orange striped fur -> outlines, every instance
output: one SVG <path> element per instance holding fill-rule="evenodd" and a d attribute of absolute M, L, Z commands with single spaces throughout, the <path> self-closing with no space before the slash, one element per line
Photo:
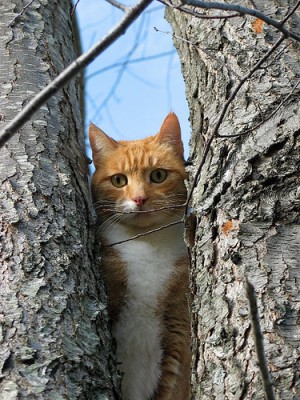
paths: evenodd
<path fill-rule="evenodd" d="M 190 326 L 188 306 L 188 258 L 183 239 L 183 225 L 181 221 L 185 209 L 186 191 L 184 180 L 187 176 L 184 168 L 183 149 L 180 133 L 180 127 L 176 114 L 172 113 L 166 117 L 158 134 L 141 140 L 127 141 L 115 141 L 94 125 L 90 125 L 90 139 L 96 171 L 92 179 L 92 194 L 99 222 L 100 239 L 103 244 L 101 267 L 108 291 L 109 301 L 109 311 L 112 323 L 112 332 L 117 341 L 117 353 L 120 369 L 123 374 L 122 393 L 124 400 L 189 400 L 190 352 Z M 173 224 L 163 229 L 158 229 L 167 224 Z"/>

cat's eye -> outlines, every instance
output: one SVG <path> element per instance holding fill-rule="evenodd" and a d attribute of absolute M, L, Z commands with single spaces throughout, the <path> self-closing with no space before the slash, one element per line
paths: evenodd
<path fill-rule="evenodd" d="M 163 169 L 155 169 L 157 170 L 153 170 L 150 175 L 150 180 L 155 183 L 162 183 L 167 177 L 167 171 Z"/>
<path fill-rule="evenodd" d="M 121 188 L 127 185 L 127 177 L 125 175 L 121 174 L 116 174 L 111 177 L 111 181 L 114 186 L 118 188 Z"/>

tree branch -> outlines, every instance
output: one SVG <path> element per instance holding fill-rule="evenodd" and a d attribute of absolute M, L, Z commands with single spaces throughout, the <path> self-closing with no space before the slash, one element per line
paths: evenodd
<path fill-rule="evenodd" d="M 201 172 L 206 160 L 210 148 L 213 141 L 216 137 L 226 137 L 223 135 L 219 135 L 218 132 L 220 125 L 221 125 L 226 114 L 229 106 L 236 96 L 239 91 L 243 85 L 262 65 L 285 39 L 287 35 L 283 34 L 273 46 L 269 50 L 255 65 L 249 72 L 247 75 L 242 78 L 225 103 L 223 108 L 215 125 L 213 129 L 212 133 L 206 142 L 204 147 L 203 154 L 202 158 L 195 174 L 190 190 L 187 200 L 185 214 L 187 214 L 190 201 L 194 190 L 197 185 Z M 253 10 L 243 7 L 230 4 L 216 3 L 215 2 L 207 3 L 202 1 L 194 0 L 182 0 L 182 2 L 187 4 L 194 3 L 200 4 L 205 8 L 219 8 L 221 5 L 220 9 L 233 10 L 237 11 L 243 9 L 246 14 L 246 10 L 250 10 L 252 15 L 258 10 Z M 300 1 L 298 1 L 291 11 L 287 15 L 280 23 L 276 21 L 274 21 L 278 24 L 282 24 L 286 22 L 296 10 L 300 6 Z M 234 135 L 231 135 L 227 137 L 234 137 Z"/>
<path fill-rule="evenodd" d="M 105 97 L 102 102 L 97 108 L 96 106 L 96 110 L 94 114 L 99 115 L 102 109 L 108 106 L 108 104 L 112 97 L 115 96 L 118 87 L 121 81 L 123 76 L 126 72 L 128 63 L 129 63 L 132 56 L 135 52 L 139 46 L 140 42 L 140 38 L 142 34 L 144 23 L 143 17 L 142 19 L 135 36 L 135 40 L 132 47 L 129 51 L 125 57 L 125 58 L 124 62 L 122 66 L 119 70 L 116 78 L 112 84 L 109 92 Z"/>
<path fill-rule="evenodd" d="M 200 175 L 211 145 L 213 141 L 218 135 L 218 131 L 223 121 L 229 107 L 235 98 L 237 94 L 246 81 L 253 75 L 270 56 L 279 46 L 285 39 L 285 36 L 281 36 L 273 46 L 269 50 L 255 65 L 240 81 L 233 91 L 228 99 L 225 103 L 217 121 L 210 136 L 207 141 L 204 148 L 202 159 L 197 169 L 190 191 L 188 196 L 187 203 L 186 212 L 194 190 L 198 182 Z"/>
<path fill-rule="evenodd" d="M 300 5 L 300 1 L 299 0 L 286 16 L 283 20 L 282 20 L 279 22 L 283 25 L 295 12 L 299 6 Z"/>
<path fill-rule="evenodd" d="M 271 376 L 268 367 L 267 359 L 265 353 L 263 339 L 263 335 L 261 329 L 256 296 L 254 288 L 252 284 L 246 278 L 246 290 L 247 296 L 249 303 L 249 307 L 251 320 L 251 324 L 253 332 L 254 341 L 258 363 L 261 374 L 265 395 L 267 400 L 275 400 L 275 394 Z"/>
<path fill-rule="evenodd" d="M 115 208 L 110 208 L 104 205 L 105 206 L 100 206 L 96 203 L 94 206 L 96 210 L 101 209 L 101 211 L 112 212 L 116 214 L 126 215 L 133 214 L 147 214 L 161 211 L 182 208 L 186 206 L 186 203 L 170 206 L 165 206 L 147 210 L 121 211 L 119 211 Z"/>
<path fill-rule="evenodd" d="M 236 134 L 228 135 L 220 135 L 219 133 L 218 137 L 225 138 L 237 137 L 245 135 L 257 129 L 271 119 L 279 110 L 284 104 L 293 94 L 299 85 L 300 84 L 300 80 L 298 80 L 291 90 L 289 94 L 285 97 L 271 114 L 264 118 L 261 122 L 249 129 L 246 129 L 246 131 L 243 131 Z"/>
<path fill-rule="evenodd" d="M 106 0 L 108 3 L 117 8 L 123 11 L 124 12 L 128 12 L 129 9 L 130 8 L 121 3 L 115 0 Z"/>
<path fill-rule="evenodd" d="M 26 10 L 35 0 L 31 0 L 30 2 L 25 5 L 21 11 L 21 12 L 18 13 L 11 22 L 6 26 L 11 27 L 15 24 L 15 23 L 17 19 L 21 17 Z"/>
<path fill-rule="evenodd" d="M 286 37 L 290 37 L 300 42 L 300 36 L 293 32 L 286 29 L 283 25 L 287 19 L 291 14 L 286 17 L 283 21 L 278 21 L 271 18 L 267 16 L 259 10 L 255 9 L 248 8 L 237 4 L 231 4 L 215 2 L 209 2 L 197 0 L 181 0 L 183 5 L 184 4 L 197 7 L 205 9 L 215 9 L 227 11 L 233 11 L 237 12 L 242 15 L 250 15 L 262 20 L 267 24 L 273 26 L 281 32 Z M 299 0 L 293 9 L 292 12 L 293 14 L 299 6 L 300 2 Z"/>
<path fill-rule="evenodd" d="M 197 12 L 188 8 L 184 7 L 181 5 L 174 5 L 171 1 L 165 0 L 156 0 L 158 1 L 166 6 L 176 9 L 188 14 L 204 19 L 226 19 L 238 17 L 242 17 L 240 13 L 238 13 L 227 15 L 209 15 Z"/>
<path fill-rule="evenodd" d="M 28 103 L 15 118 L 0 131 L 0 149 L 13 136 L 15 132 L 23 126 L 30 118 L 45 102 L 68 82 L 72 78 L 91 62 L 121 36 L 134 21 L 146 8 L 153 0 L 140 0 L 136 5 L 128 9 L 124 16 L 118 24 L 103 38 L 93 47 L 88 51 L 79 57 L 71 64 L 48 85 L 32 99 Z"/>
<path fill-rule="evenodd" d="M 160 58 L 162 58 L 168 56 L 174 55 L 176 52 L 175 50 L 171 50 L 169 51 L 163 52 L 151 55 L 133 59 L 126 60 L 121 62 L 117 62 L 114 64 L 105 67 L 94 72 L 87 76 L 86 76 L 85 80 L 87 81 L 95 76 L 103 73 L 109 70 L 114 69 L 120 67 L 125 67 L 129 65 L 137 63 L 146 62 Z"/>
<path fill-rule="evenodd" d="M 177 225 L 183 223 L 183 220 L 180 220 L 173 222 L 148 231 L 135 235 L 127 239 L 107 245 L 103 246 L 103 248 L 108 248 L 125 243 L 136 239 L 140 237 L 146 236 L 152 233 L 154 233 L 160 231 L 169 227 Z"/>

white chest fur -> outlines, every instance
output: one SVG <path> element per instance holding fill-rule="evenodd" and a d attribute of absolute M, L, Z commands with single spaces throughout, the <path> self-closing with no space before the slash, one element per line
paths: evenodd
<path fill-rule="evenodd" d="M 116 247 L 121 259 L 127 263 L 127 285 L 126 302 L 121 312 L 119 319 L 115 325 L 113 333 L 117 340 L 118 346 L 117 351 L 118 359 L 121 364 L 120 369 L 124 374 L 122 389 L 124 400 L 146 400 L 150 398 L 156 388 L 160 374 L 160 363 L 162 358 L 160 321 L 157 312 L 158 299 L 168 282 L 175 268 L 175 264 L 178 259 L 186 254 L 186 248 L 183 241 L 183 225 L 179 224 L 149 235 L 130 241 L 121 244 Z M 127 239 L 132 235 L 121 225 L 112 232 L 107 232 L 105 236 L 109 243 L 112 243 Z"/>

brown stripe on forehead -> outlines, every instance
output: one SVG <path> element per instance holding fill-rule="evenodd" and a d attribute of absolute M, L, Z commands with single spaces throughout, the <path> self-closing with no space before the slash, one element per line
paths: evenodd
<path fill-rule="evenodd" d="M 136 172 L 139 170 L 146 168 L 153 167 L 154 163 L 153 156 L 149 149 L 142 148 L 142 146 L 135 145 L 127 146 L 127 149 L 123 149 L 123 153 L 120 157 L 119 167 L 122 171 L 127 172 Z"/>

